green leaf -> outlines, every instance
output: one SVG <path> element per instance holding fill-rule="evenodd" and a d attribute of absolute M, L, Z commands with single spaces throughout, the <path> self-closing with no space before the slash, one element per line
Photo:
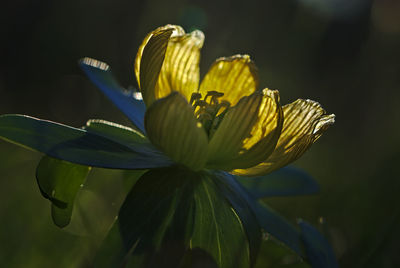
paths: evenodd
<path fill-rule="evenodd" d="M 242 223 L 247 235 L 249 241 L 250 257 L 252 266 L 255 264 L 259 250 L 262 236 L 261 229 L 255 216 L 252 210 L 245 197 L 243 197 L 241 193 L 236 190 L 226 178 L 226 176 L 231 176 L 232 179 L 235 180 L 233 176 L 225 172 L 214 172 L 214 181 L 217 185 L 224 196 L 229 202 L 232 206 L 239 217 Z"/>
<path fill-rule="evenodd" d="M 196 186 L 194 195 L 196 207 L 195 222 L 193 237 L 191 241 L 191 248 L 199 248 L 204 250 L 211 255 L 220 268 L 241 267 L 250 267 L 250 255 L 248 242 L 245 231 L 239 217 L 221 193 L 213 180 L 213 176 L 203 176 L 197 188 Z"/>
<path fill-rule="evenodd" d="M 143 169 L 170 165 L 170 162 L 163 158 L 156 157 L 152 154 L 146 154 L 143 152 L 137 152 L 127 146 L 82 129 L 75 128 L 53 122 L 22 115 L 0 115 L 0 137 L 4 139 L 22 146 L 42 152 L 54 158 L 65 160 L 73 163 L 98 167 L 126 169 Z"/>
<path fill-rule="evenodd" d="M 119 227 L 125 251 L 123 255 L 125 261 L 129 260 L 129 263 L 135 267 L 159 267 L 166 265 L 172 267 L 177 267 L 184 255 L 188 245 L 193 226 L 191 213 L 193 213 L 193 203 L 191 200 L 192 193 L 191 174 L 176 168 L 164 168 L 151 170 L 144 174 L 134 186 L 132 190 L 128 195 L 119 213 Z M 133 257 L 129 256 L 129 252 L 133 252 Z"/>
<path fill-rule="evenodd" d="M 40 191 L 45 198 L 49 199 L 52 203 L 51 212 L 52 210 L 52 217 L 55 224 L 60 227 L 64 227 L 68 225 L 71 219 L 72 212 L 75 198 L 78 191 L 85 180 L 90 170 L 89 166 L 83 166 L 67 162 L 44 156 L 41 160 L 36 171 L 36 176 Z"/>
<path fill-rule="evenodd" d="M 208 267 L 250 267 L 249 245 L 245 230 L 238 215 L 215 182 L 216 177 L 212 173 L 204 172 L 195 172 L 179 167 L 171 167 L 151 170 L 144 174 L 134 186 L 121 208 L 117 222 L 104 242 L 104 246 L 96 258 L 96 267 L 117 267 L 125 264 L 129 267 L 192 267 L 196 265 L 210 265 Z M 110 248 L 117 249 L 110 252 Z M 110 253 L 105 256 L 106 252 Z"/>
<path fill-rule="evenodd" d="M 105 120 L 97 119 L 92 119 L 87 122 L 84 128 L 87 132 L 95 134 L 124 145 L 136 152 L 139 152 L 147 155 L 151 155 L 156 158 L 162 159 L 166 162 L 172 162 L 168 158 L 153 146 L 147 138 L 147 137 L 135 130 L 131 128 L 111 122 Z"/>
<path fill-rule="evenodd" d="M 255 199 L 240 183 L 236 181 L 234 176 L 224 172 L 225 176 L 224 177 L 227 183 L 231 185 L 234 189 L 236 193 L 246 200 L 249 206 L 257 219 L 259 224 L 265 231 L 273 236 L 297 253 L 297 254 L 301 256 L 305 256 L 302 250 L 302 243 L 299 230 L 285 219 L 270 208 L 264 204 L 262 204 Z"/>
<path fill-rule="evenodd" d="M 285 167 L 264 176 L 252 177 L 236 177 L 239 182 L 256 198 L 262 198 L 274 196 L 281 196 L 304 195 L 317 193 L 319 190 L 319 186 L 313 178 L 305 172 L 297 168 L 291 167 Z"/>
<path fill-rule="evenodd" d="M 271 235 L 290 248 L 300 256 L 304 256 L 304 252 L 302 250 L 302 242 L 300 236 L 300 231 L 292 224 L 284 218 L 267 206 L 267 205 L 257 202 L 253 204 L 253 209 L 260 225 L 267 233 Z"/>
<path fill-rule="evenodd" d="M 304 243 L 307 256 L 307 259 L 313 268 L 323 267 L 330 268 L 337 268 L 339 267 L 335 256 L 332 248 L 325 238 L 311 225 L 304 221 L 300 220 L 299 225 L 301 228 L 301 237 Z"/>
<path fill-rule="evenodd" d="M 299 223 L 301 230 L 300 230 L 266 205 L 259 202 L 236 181 L 232 175 L 225 173 L 225 176 L 224 176 L 240 195 L 245 198 L 256 216 L 260 225 L 266 232 L 282 242 L 300 256 L 304 258 L 314 267 L 330 267 L 334 268 L 338 267 L 332 248 L 322 235 L 313 227 L 302 220 Z"/>
<path fill-rule="evenodd" d="M 79 64 L 82 69 L 91 80 L 103 93 L 106 96 L 120 109 L 141 132 L 145 134 L 144 123 L 144 116 L 146 107 L 143 101 L 134 97 L 135 92 L 126 90 L 120 86 L 114 77 L 108 65 L 102 62 L 89 58 L 84 58 L 79 61 Z"/>

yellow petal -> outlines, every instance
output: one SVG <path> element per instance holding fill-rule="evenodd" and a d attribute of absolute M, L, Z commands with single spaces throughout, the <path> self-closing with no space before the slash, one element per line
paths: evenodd
<path fill-rule="evenodd" d="M 155 90 L 156 99 L 164 97 L 170 94 L 174 91 L 177 91 L 183 95 L 189 101 L 193 92 L 196 92 L 198 89 L 200 77 L 199 63 L 200 59 L 200 51 L 204 42 L 204 35 L 201 31 L 196 30 L 186 35 L 183 30 L 179 34 L 173 35 L 170 39 L 164 61 Z"/>
<path fill-rule="evenodd" d="M 184 31 L 180 26 L 172 25 L 169 25 L 159 28 L 147 35 L 139 49 L 135 62 L 135 73 L 142 92 L 145 92 L 144 100 L 148 107 L 153 101 L 167 96 L 174 91 L 178 91 L 189 101 L 192 93 L 198 89 L 200 72 L 199 70 L 200 52 L 204 42 L 204 35 L 199 29 L 186 35 Z M 144 64 L 152 68 L 143 69 Z M 146 82 L 146 87 L 142 84 Z"/>
<path fill-rule="evenodd" d="M 258 111 L 258 119 L 251 131 L 250 136 L 243 141 L 243 149 L 237 159 L 231 164 L 236 168 L 247 168 L 258 164 L 268 158 L 274 150 L 280 136 L 283 124 L 283 115 L 282 108 L 279 102 L 279 95 L 278 91 L 266 89 L 263 92 L 264 96 Z"/>
<path fill-rule="evenodd" d="M 283 107 L 284 121 L 281 135 L 274 151 L 266 161 L 256 166 L 246 169 L 236 169 L 233 173 L 238 175 L 253 176 L 264 175 L 282 167 L 296 160 L 316 141 L 329 126 L 333 124 L 335 115 L 326 115 L 325 110 L 321 107 L 319 103 L 309 100 L 304 100 L 300 99 Z"/>
<path fill-rule="evenodd" d="M 215 168 L 227 170 L 231 170 L 235 168 L 244 168 L 253 166 L 259 163 L 268 157 L 272 152 L 277 142 L 282 126 L 282 112 L 279 103 L 279 96 L 277 91 L 272 91 L 267 89 L 262 92 L 256 92 L 249 96 L 241 99 L 238 104 L 227 112 L 220 125 L 211 139 L 209 146 L 209 150 L 207 166 L 210 168 Z"/>
<path fill-rule="evenodd" d="M 145 115 L 145 126 L 148 137 L 152 143 L 172 159 L 176 162 L 186 166 L 193 170 L 199 170 L 203 168 L 206 162 L 208 138 L 201 124 L 195 119 L 192 106 L 190 106 L 183 96 L 176 92 L 155 102 L 150 106 Z"/>
<path fill-rule="evenodd" d="M 258 73 L 254 63 L 250 59 L 249 55 L 237 55 L 229 57 L 220 58 L 215 61 L 204 78 L 200 86 L 200 92 L 204 98 L 208 91 L 216 91 L 224 93 L 224 96 L 219 99 L 228 101 L 232 106 L 236 105 L 241 98 L 245 96 L 248 96 L 254 92 L 258 86 Z"/>
<path fill-rule="evenodd" d="M 143 99 L 147 106 L 150 106 L 152 102 L 156 99 L 155 88 L 164 61 L 169 39 L 172 34 L 181 31 L 180 27 L 169 25 L 158 28 L 147 35 L 139 48 L 135 61 L 135 73 L 143 98 Z"/>

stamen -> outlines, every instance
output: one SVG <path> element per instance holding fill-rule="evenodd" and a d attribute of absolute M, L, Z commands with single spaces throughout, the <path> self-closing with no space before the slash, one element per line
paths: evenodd
<path fill-rule="evenodd" d="M 208 105 L 208 104 L 206 101 L 202 100 L 196 100 L 194 104 L 193 105 L 194 108 L 199 107 L 197 106 L 202 107 L 207 107 Z"/>
<path fill-rule="evenodd" d="M 213 134 L 218 126 L 227 110 L 230 106 L 230 102 L 223 100 L 221 101 L 217 100 L 225 94 L 217 91 L 208 91 L 202 100 L 201 97 L 202 97 L 200 93 L 192 93 L 190 103 L 194 109 L 196 118 L 207 132 L 209 136 Z"/>
<path fill-rule="evenodd" d="M 223 96 L 224 94 L 224 93 L 216 91 L 208 91 L 207 94 L 207 96 L 214 96 L 218 98 Z"/>
<path fill-rule="evenodd" d="M 230 102 L 229 102 L 225 100 L 223 100 L 223 102 L 222 100 L 220 104 L 219 102 L 218 109 L 219 112 L 222 107 L 223 110 L 222 111 L 217 114 L 219 114 L 223 113 L 230 108 Z"/>
<path fill-rule="evenodd" d="M 195 93 L 192 93 L 190 101 L 190 104 L 193 105 L 193 103 L 197 100 L 201 99 L 201 94 L 197 92 L 193 92 Z"/>

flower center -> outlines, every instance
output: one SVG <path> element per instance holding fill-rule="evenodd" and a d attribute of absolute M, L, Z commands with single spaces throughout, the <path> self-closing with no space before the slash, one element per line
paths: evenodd
<path fill-rule="evenodd" d="M 192 93 L 190 103 L 193 107 L 196 118 L 206 131 L 210 138 L 215 132 L 227 111 L 230 106 L 229 102 L 224 100 L 220 101 L 219 98 L 225 94 L 217 91 L 208 91 L 203 99 L 201 93 L 196 92 Z"/>

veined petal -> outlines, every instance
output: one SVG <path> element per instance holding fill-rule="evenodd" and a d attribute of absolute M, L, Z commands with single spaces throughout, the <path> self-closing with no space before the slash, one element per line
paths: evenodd
<path fill-rule="evenodd" d="M 218 58 L 211 67 L 202 81 L 200 88 L 200 93 L 205 97 L 208 91 L 217 91 L 225 94 L 218 100 L 224 100 L 229 102 L 233 106 L 237 104 L 242 97 L 250 95 L 257 89 L 259 81 L 258 80 L 258 73 L 255 65 L 248 55 L 236 55 L 229 57 Z"/>
<path fill-rule="evenodd" d="M 243 141 L 243 147 L 239 155 L 231 164 L 236 168 L 242 168 L 254 166 L 268 158 L 274 150 L 276 146 L 281 133 L 283 122 L 283 115 L 282 108 L 279 102 L 279 91 L 266 89 L 263 92 L 264 96 L 258 110 L 258 120 L 254 125 L 250 133 L 250 136 Z"/>
<path fill-rule="evenodd" d="M 179 26 L 167 25 L 166 26 L 158 28 L 147 35 L 139 48 L 135 61 L 135 73 L 139 87 L 142 93 L 143 99 L 148 108 L 155 99 L 155 88 L 164 60 L 169 39 L 173 32 L 178 32 L 182 29 Z"/>
<path fill-rule="evenodd" d="M 198 87 L 200 74 L 199 70 L 200 50 L 203 45 L 204 39 L 204 34 L 200 31 L 196 30 L 186 35 L 184 31 L 180 26 L 170 25 L 158 28 L 147 36 L 140 47 L 135 62 L 135 73 L 142 92 L 147 91 L 144 97 L 145 103 L 149 106 L 153 101 L 167 96 L 174 91 L 178 91 L 189 100 L 192 93 L 196 91 Z M 143 72 L 148 72 L 143 67 L 145 63 L 153 68 L 145 78 Z M 149 79 L 148 88 L 143 85 L 145 79 Z"/>
<path fill-rule="evenodd" d="M 199 170 L 203 168 L 206 162 L 208 138 L 201 124 L 195 119 L 192 106 L 188 104 L 183 96 L 176 92 L 166 97 L 161 99 L 154 103 L 147 111 L 145 115 L 145 127 L 150 141 L 157 147 L 176 162 L 184 165 L 194 170 Z"/>
<path fill-rule="evenodd" d="M 156 99 L 166 97 L 174 91 L 177 91 L 183 95 L 189 101 L 193 92 L 197 91 L 199 85 L 200 75 L 199 65 L 200 57 L 200 51 L 204 42 L 204 35 L 201 31 L 197 30 L 187 34 L 182 30 L 179 34 L 171 36 L 164 61 L 155 90 L 155 95 Z"/>
<path fill-rule="evenodd" d="M 270 155 L 275 147 L 281 128 L 282 114 L 277 91 L 265 90 L 264 93 L 257 92 L 247 97 L 242 98 L 236 106 L 230 109 L 224 117 L 220 125 L 215 133 L 212 137 L 209 146 L 209 150 L 207 166 L 226 170 L 230 170 L 237 168 L 252 167 Z"/>
<path fill-rule="evenodd" d="M 233 173 L 238 175 L 253 176 L 261 175 L 269 173 L 286 165 L 296 160 L 317 140 L 328 127 L 334 123 L 335 114 L 327 115 L 324 109 L 316 101 L 300 99 L 283 107 L 284 119 L 282 132 L 274 151 L 266 161 L 256 166 L 246 169 L 236 169 Z"/>

